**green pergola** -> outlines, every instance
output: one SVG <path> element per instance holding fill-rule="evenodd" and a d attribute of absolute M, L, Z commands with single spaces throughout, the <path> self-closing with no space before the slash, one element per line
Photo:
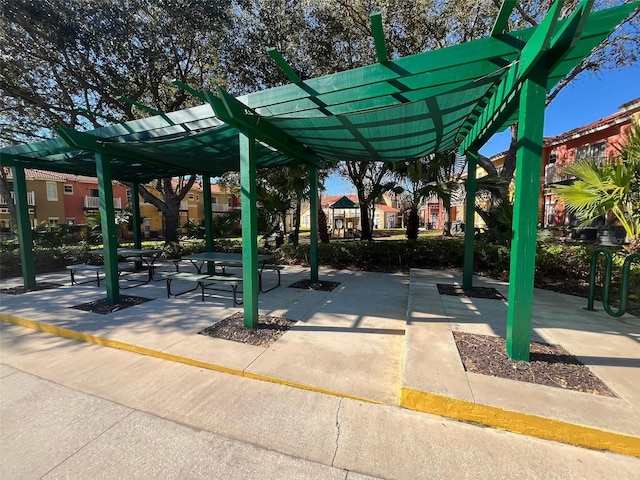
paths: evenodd
<path fill-rule="evenodd" d="M 184 174 L 202 174 L 206 181 L 229 170 L 241 171 L 245 326 L 257 327 L 256 168 L 302 163 L 309 164 L 311 186 L 317 188 L 317 170 L 327 161 L 404 161 L 455 148 L 467 156 L 469 168 L 467 186 L 467 224 L 473 224 L 475 197 L 475 173 L 478 149 L 495 133 L 518 121 L 518 144 L 507 336 L 507 351 L 512 358 L 528 360 L 531 325 L 537 213 L 545 99 L 548 92 L 614 30 L 640 3 L 636 2 L 592 13 L 593 0 L 583 0 L 569 18 L 557 20 L 564 1 L 557 0 L 538 27 L 507 33 L 503 32 L 516 1 L 505 0 L 489 37 L 459 45 L 395 59 L 388 58 L 380 13 L 371 16 L 377 59 L 375 64 L 308 80 L 300 79 L 275 48 L 268 51 L 292 83 L 236 98 L 219 88 L 215 93 L 174 82 L 204 102 L 200 106 L 84 132 L 59 128 L 59 139 L 0 149 L 0 162 L 13 167 L 22 252 L 31 251 L 23 168 L 34 168 L 98 176 L 106 250 L 107 299 L 118 302 L 116 243 L 110 195 L 112 178 L 137 183 L 155 178 Z M 473 271 L 473 228 L 465 231 L 463 287 L 471 290 Z M 311 195 L 311 279 L 317 281 L 317 195 Z M 26 254 L 22 257 L 25 286 L 35 285 L 33 266 Z"/>

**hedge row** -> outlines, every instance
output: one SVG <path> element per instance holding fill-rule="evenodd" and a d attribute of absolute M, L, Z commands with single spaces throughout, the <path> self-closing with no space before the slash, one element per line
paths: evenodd
<path fill-rule="evenodd" d="M 319 244 L 319 263 L 324 266 L 339 269 L 394 272 L 407 271 L 411 268 L 429 268 L 434 269 L 463 268 L 464 244 L 460 239 L 434 238 L 415 241 L 332 242 Z M 591 245 L 546 244 L 541 242 L 538 246 L 536 260 L 536 278 L 587 280 L 591 255 L 595 247 Z M 34 249 L 36 273 L 60 271 L 70 264 L 96 262 L 96 257 L 88 253 L 90 247 L 85 245 L 48 248 L 38 247 Z M 475 246 L 474 263 L 474 273 L 506 279 L 509 271 L 510 251 L 508 246 L 477 242 Z M 276 251 L 280 262 L 291 264 L 309 264 L 309 244 L 286 244 Z M 15 250 L 0 251 L 0 278 L 21 276 L 19 251 Z M 204 241 L 181 243 L 179 247 L 167 247 L 167 258 L 205 251 Z M 215 240 L 215 251 L 241 252 L 241 243 L 236 240 Z M 635 263 L 632 275 L 632 285 L 640 285 L 640 266 Z M 619 252 L 613 256 L 617 265 L 621 265 L 624 255 Z"/>

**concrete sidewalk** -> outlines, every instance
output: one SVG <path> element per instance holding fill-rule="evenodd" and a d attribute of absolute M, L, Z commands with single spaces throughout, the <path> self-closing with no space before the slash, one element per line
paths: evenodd
<path fill-rule="evenodd" d="M 322 279 L 342 282 L 334 292 L 314 292 L 285 287 L 309 274 L 304 268 L 288 267 L 283 272 L 283 287 L 259 296 L 261 312 L 298 320 L 298 324 L 268 349 L 196 335 L 198 331 L 238 311 L 224 292 L 201 303 L 197 293 L 167 300 L 161 281 L 122 292 L 155 300 L 108 315 L 97 315 L 67 307 L 104 297 L 104 290 L 93 285 L 68 286 L 16 296 L 0 294 L 0 316 L 4 320 L 119 349 L 82 343 L 16 326 L 2 326 L 1 363 L 16 369 L 6 378 L 31 374 L 81 392 L 168 420 L 325 466 L 338 467 L 351 479 L 354 472 L 388 478 L 595 478 L 614 473 L 614 478 L 633 478 L 640 469 L 639 459 L 589 450 L 465 424 L 422 413 L 428 412 L 534 435 L 545 429 L 572 433 L 605 441 L 595 447 L 607 449 L 607 442 L 619 442 L 632 452 L 640 438 L 638 318 L 626 316 L 620 321 L 582 311 L 583 299 L 536 290 L 534 335 L 579 355 L 620 397 L 614 399 L 465 373 L 452 340 L 451 330 L 503 335 L 507 305 L 499 301 L 440 296 L 435 285 L 460 280 L 454 272 L 414 271 L 409 275 L 320 270 Z M 476 278 L 476 285 L 493 285 L 506 296 L 506 284 Z M 4 400 L 7 382 L 3 381 L 2 421 L 13 415 Z M 62 273 L 39 278 L 68 284 L 68 276 Z M 332 478 L 330 473 L 317 471 L 316 478 Z M 238 478 L 256 478 L 251 472 Z"/>

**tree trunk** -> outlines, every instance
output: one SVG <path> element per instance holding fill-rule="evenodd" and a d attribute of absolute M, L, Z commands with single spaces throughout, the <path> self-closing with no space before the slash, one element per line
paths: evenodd
<path fill-rule="evenodd" d="M 297 196 L 295 212 L 294 217 L 295 221 L 294 230 L 292 238 L 292 242 L 295 246 L 299 243 L 300 221 L 302 206 L 302 200 L 301 196 Z"/>
<path fill-rule="evenodd" d="M 451 204 L 450 199 L 443 198 L 443 236 L 448 237 L 452 237 L 451 230 L 451 217 L 450 219 L 451 211 Z"/>
<path fill-rule="evenodd" d="M 409 210 L 408 215 L 406 229 L 406 235 L 408 240 L 417 240 L 419 232 L 419 227 L 418 208 L 414 205 L 412 205 Z"/>
<path fill-rule="evenodd" d="M 365 202 L 361 200 L 360 203 L 361 230 L 361 240 L 372 240 L 372 235 L 371 226 L 369 220 L 369 210 Z"/>
<path fill-rule="evenodd" d="M 319 238 L 322 243 L 329 243 L 329 237 L 327 221 L 327 217 L 325 213 L 320 206 L 318 209 L 318 232 Z"/>
<path fill-rule="evenodd" d="M 173 242 L 177 242 L 179 238 L 178 230 L 179 228 L 179 211 L 178 207 L 173 209 L 169 209 L 165 212 L 163 212 L 164 222 L 164 236 L 165 244 L 169 244 Z"/>

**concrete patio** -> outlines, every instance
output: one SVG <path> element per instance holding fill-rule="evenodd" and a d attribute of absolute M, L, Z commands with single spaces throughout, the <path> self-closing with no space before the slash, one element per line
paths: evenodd
<path fill-rule="evenodd" d="M 10 372 L 29 374 L 157 416 L 294 457 L 354 472 L 386 478 L 420 478 L 419 472 L 445 472 L 422 458 L 405 458 L 436 441 L 420 422 L 446 422 L 459 445 L 442 455 L 456 465 L 453 454 L 466 445 L 475 460 L 489 469 L 488 459 L 478 460 L 485 450 L 473 433 L 478 427 L 453 420 L 483 424 L 501 430 L 489 430 L 506 442 L 533 442 L 535 453 L 543 445 L 572 449 L 599 460 L 576 467 L 567 478 L 593 478 L 598 462 L 603 461 L 602 473 L 612 468 L 624 479 L 640 468 L 640 427 L 640 319 L 629 315 L 614 320 L 603 312 L 584 312 L 585 299 L 536 289 L 534 298 L 533 339 L 561 345 L 575 355 L 619 396 L 611 398 L 465 372 L 451 331 L 504 336 L 506 325 L 506 301 L 440 295 L 435 284 L 460 282 L 460 274 L 449 271 L 411 270 L 411 275 L 321 270 L 320 279 L 341 282 L 332 293 L 288 288 L 293 282 L 308 277 L 308 270 L 290 265 L 283 270 L 282 286 L 259 297 L 260 312 L 299 321 L 268 349 L 204 336 L 197 332 L 235 313 L 230 293 L 220 292 L 201 301 L 198 292 L 167 300 L 163 281 L 122 291 L 154 300 L 104 316 L 68 307 L 105 297 L 104 289 L 91 284 L 70 287 L 67 272 L 40 276 L 37 280 L 63 283 L 62 287 L 14 296 L 0 293 L 0 317 L 3 321 L 0 360 Z M 476 277 L 475 285 L 495 287 L 507 298 L 508 284 Z M 627 454 L 623 456 L 548 442 L 540 438 Z M 568 467 L 547 452 L 555 473 Z M 193 413 L 214 402 L 205 417 Z M 1 288 L 22 284 L 16 279 L 2 282 Z M 390 449 L 398 455 L 389 460 L 384 449 Z M 334 437 L 337 423 L 340 442 Z M 353 421 L 352 430 L 344 424 Z"/>

